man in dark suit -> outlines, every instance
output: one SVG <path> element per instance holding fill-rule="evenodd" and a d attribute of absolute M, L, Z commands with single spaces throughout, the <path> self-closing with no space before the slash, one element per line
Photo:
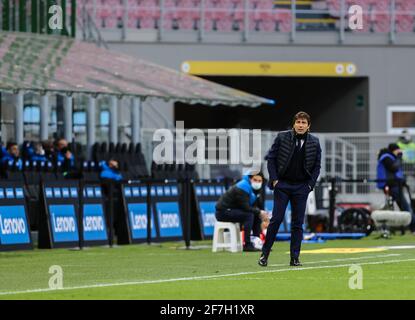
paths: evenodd
<path fill-rule="evenodd" d="M 303 231 L 302 227 L 304 220 L 307 199 L 310 191 L 313 190 L 320 172 L 321 162 L 321 148 L 318 138 L 309 133 L 311 122 L 310 116 L 304 112 L 298 112 L 293 119 L 293 129 L 279 133 L 274 142 L 266 157 L 269 176 L 269 187 L 274 190 L 274 206 L 271 220 L 267 230 L 266 239 L 262 250 L 262 254 L 258 262 L 260 266 L 267 266 L 267 260 L 281 223 L 282 223 L 288 203 L 290 200 L 292 210 L 291 227 L 291 240 L 290 253 L 291 255 L 290 266 L 301 266 L 299 259 L 301 244 L 303 237 Z"/>

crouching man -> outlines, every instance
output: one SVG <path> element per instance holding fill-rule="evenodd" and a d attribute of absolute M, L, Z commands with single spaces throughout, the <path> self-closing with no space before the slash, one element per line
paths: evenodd
<path fill-rule="evenodd" d="M 260 206 L 259 196 L 263 182 L 263 174 L 259 172 L 251 175 L 247 175 L 240 181 L 233 186 L 225 193 L 220 197 L 216 205 L 216 220 L 223 222 L 230 222 L 239 223 L 243 226 L 244 232 L 244 251 L 261 251 L 255 248 L 251 241 L 251 231 L 253 231 L 253 235 L 259 237 L 261 230 L 261 223 L 269 220 L 267 212 L 259 208 Z"/>

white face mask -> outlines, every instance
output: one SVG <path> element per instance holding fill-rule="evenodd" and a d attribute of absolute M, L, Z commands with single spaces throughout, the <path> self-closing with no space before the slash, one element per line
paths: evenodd
<path fill-rule="evenodd" d="M 258 182 L 252 182 L 251 184 L 253 189 L 256 190 L 257 190 L 261 189 L 262 185 L 262 183 Z"/>

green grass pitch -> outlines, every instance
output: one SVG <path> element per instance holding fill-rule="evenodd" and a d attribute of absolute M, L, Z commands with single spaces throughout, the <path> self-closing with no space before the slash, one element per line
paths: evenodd
<path fill-rule="evenodd" d="M 110 248 L 98 247 L 78 251 L 65 249 L 6 252 L 0 252 L 0 299 L 191 299 L 390 299 L 415 299 L 415 248 L 377 248 L 383 246 L 408 246 L 415 245 L 415 237 L 411 235 L 397 235 L 388 240 L 378 239 L 373 236 L 360 240 L 335 240 L 320 244 L 303 244 L 301 259 L 304 267 L 298 268 L 289 267 L 289 242 L 277 242 L 269 259 L 269 267 L 263 268 L 256 264 L 260 253 L 232 253 L 226 252 L 212 253 L 209 241 L 191 243 L 201 248 L 192 250 L 182 250 L 183 242 L 171 242 L 158 245 L 133 245 Z M 61 266 L 63 273 L 63 289 L 49 289 L 50 276 L 49 268 L 54 265 Z M 358 275 L 350 269 L 350 265 L 360 265 L 362 273 L 362 288 L 351 289 L 348 284 Z M 338 248 L 332 253 L 306 253 L 313 250 Z M 356 250 L 350 250 L 346 248 L 361 248 Z"/>

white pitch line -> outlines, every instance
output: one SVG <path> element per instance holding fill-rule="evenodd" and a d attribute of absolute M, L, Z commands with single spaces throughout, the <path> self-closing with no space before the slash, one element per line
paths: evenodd
<path fill-rule="evenodd" d="M 230 274 L 216 275 L 182 278 L 165 279 L 155 280 L 138 281 L 118 283 L 97 284 L 93 285 L 79 286 L 69 287 L 61 289 L 54 289 L 48 288 L 28 290 L 22 291 L 0 292 L 0 296 L 13 295 L 17 294 L 38 293 L 45 292 L 70 290 L 85 289 L 108 287 L 121 286 L 152 284 L 164 283 L 182 281 L 187 281 L 211 279 L 218 278 L 239 276 L 256 274 L 269 273 L 283 272 L 288 271 L 298 271 L 307 270 L 324 269 L 349 267 L 355 264 L 342 264 L 340 265 L 330 265 L 310 267 L 292 267 L 284 269 L 268 270 L 236 273 Z M 358 264 L 360 265 L 373 265 L 404 262 L 415 261 L 415 258 L 411 259 L 393 260 L 389 260 L 370 262 L 364 262 Z"/>
<path fill-rule="evenodd" d="M 360 260 L 378 258 L 391 257 L 395 256 L 399 256 L 402 254 L 385 254 L 383 255 L 369 256 L 361 257 L 347 258 L 341 259 L 323 260 L 319 261 L 315 261 L 307 262 L 306 264 L 326 263 L 337 262 L 355 260 Z M 273 267 L 280 266 L 286 266 L 286 264 L 271 264 L 267 266 L 269 266 Z"/>

